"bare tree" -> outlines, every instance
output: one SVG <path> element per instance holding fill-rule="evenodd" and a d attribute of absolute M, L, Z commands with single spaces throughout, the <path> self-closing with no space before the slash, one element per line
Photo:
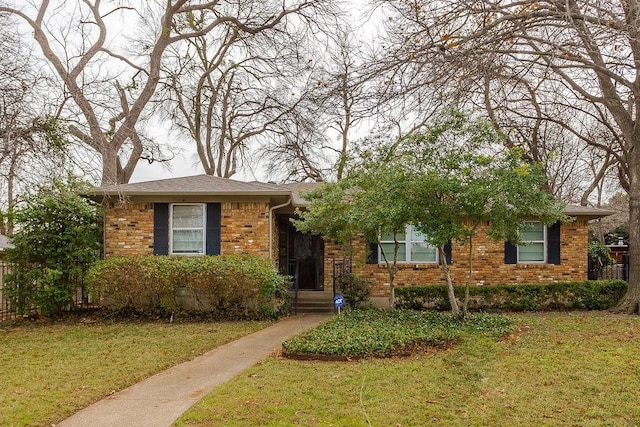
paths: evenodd
<path fill-rule="evenodd" d="M 357 32 L 344 22 L 336 21 L 334 32 L 316 40 L 315 53 L 307 53 L 308 59 L 305 65 L 305 77 L 300 83 L 300 98 L 295 110 L 280 122 L 279 137 L 263 148 L 262 154 L 267 157 L 270 169 L 284 172 L 286 180 L 313 180 L 340 179 L 345 175 L 349 156 L 356 141 L 358 128 L 372 118 L 375 112 L 374 83 L 371 75 L 366 73 L 363 67 L 365 42 L 358 40 Z"/>
<path fill-rule="evenodd" d="M 300 44 L 303 33 L 290 24 L 282 23 L 255 33 L 247 33 L 234 26 L 225 26 L 200 37 L 189 39 L 184 45 L 174 46 L 168 51 L 166 64 L 164 68 L 167 78 L 162 84 L 160 104 L 174 124 L 195 142 L 199 159 L 207 174 L 229 177 L 235 174 L 250 151 L 251 143 L 256 148 L 261 140 L 277 137 L 276 123 L 295 110 L 301 99 L 293 93 L 300 68 Z M 255 15 L 253 19 L 259 19 L 250 1 L 238 5 L 238 14 L 250 13 Z M 204 18 L 200 12 L 195 22 L 203 22 Z M 263 8 L 265 13 L 271 13 L 269 8 Z M 299 13 L 298 18 L 305 19 L 304 15 Z M 183 25 L 189 29 L 194 24 Z M 268 20 L 267 15 L 259 20 Z"/>
<path fill-rule="evenodd" d="M 555 99 L 559 93 L 566 99 L 558 105 L 574 115 L 571 123 L 551 117 L 552 109 L 541 115 L 544 120 L 562 126 L 566 132 L 571 132 L 584 143 L 603 151 L 605 164 L 614 160 L 619 170 L 620 183 L 630 194 L 630 282 L 629 291 L 618 307 L 620 311 L 637 312 L 640 308 L 640 127 L 637 116 L 640 105 L 640 82 L 637 65 L 640 60 L 640 0 L 600 0 L 580 2 L 574 0 L 525 2 L 470 0 L 429 2 L 419 0 L 414 2 L 384 2 L 396 10 L 391 21 L 399 46 L 394 52 L 390 73 L 399 70 L 417 80 L 426 74 L 417 71 L 427 70 L 444 81 L 448 78 L 463 88 L 473 88 L 489 73 L 494 74 L 489 80 L 495 83 L 503 65 L 512 67 L 508 74 L 513 81 L 529 81 L 539 100 L 553 104 L 559 102 Z M 607 129 L 607 138 L 585 138 L 593 125 L 596 121 L 598 129 Z"/>
<path fill-rule="evenodd" d="M 339 142 L 336 147 L 329 141 L 324 142 L 324 150 L 333 151 L 338 155 L 335 170 L 335 178 L 339 180 L 345 175 L 348 158 L 354 139 L 353 135 L 359 125 L 374 115 L 374 101 L 373 76 L 367 73 L 364 65 L 364 49 L 369 47 L 347 23 L 338 26 L 335 36 L 328 41 L 328 47 L 325 54 L 317 61 L 315 73 L 310 80 L 309 97 L 317 124 L 324 129 L 328 139 L 337 134 Z"/>
<path fill-rule="evenodd" d="M 145 155 L 145 145 L 138 126 L 162 76 L 163 55 L 170 46 L 204 35 L 211 31 L 225 27 L 232 27 L 242 32 L 253 34 L 275 27 L 288 16 L 317 6 L 322 0 L 305 0 L 284 4 L 256 4 L 251 13 L 240 15 L 236 13 L 244 2 L 238 1 L 223 2 L 213 1 L 171 0 L 127 1 L 104 5 L 101 0 L 84 0 L 80 2 L 61 1 L 52 6 L 50 0 L 43 0 L 39 5 L 14 7 L 0 5 L 0 14 L 9 14 L 20 18 L 32 28 L 34 38 L 49 63 L 65 86 L 66 91 L 77 112 L 77 123 L 69 125 L 69 132 L 81 142 L 100 154 L 102 165 L 102 184 L 128 182 L 140 158 Z M 146 40 L 137 39 L 137 43 L 117 37 L 114 33 L 125 32 L 130 28 L 149 28 L 151 32 Z M 195 15 L 202 21 L 195 23 Z M 185 27 L 184 23 L 193 23 Z"/>
<path fill-rule="evenodd" d="M 16 26 L 7 19 L 0 18 L 0 61 L 0 215 L 0 232 L 10 234 L 13 230 L 12 212 L 14 207 L 30 189 L 55 175 L 60 175 L 64 171 L 67 144 L 62 123 L 56 117 L 56 105 L 48 106 L 49 101 L 38 94 L 46 88 L 47 77 L 39 68 L 33 57 L 29 54 L 28 47 L 23 45 L 19 39 Z M 54 112 L 47 112 L 48 108 Z"/>

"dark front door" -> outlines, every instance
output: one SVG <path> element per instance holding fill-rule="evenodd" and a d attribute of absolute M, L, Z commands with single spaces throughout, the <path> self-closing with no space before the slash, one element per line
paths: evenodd
<path fill-rule="evenodd" d="M 302 290 L 323 290 L 324 245 L 322 238 L 308 233 L 301 233 L 291 224 L 289 215 L 279 215 L 279 248 L 278 253 L 280 273 L 295 276 L 297 271 L 298 287 Z"/>

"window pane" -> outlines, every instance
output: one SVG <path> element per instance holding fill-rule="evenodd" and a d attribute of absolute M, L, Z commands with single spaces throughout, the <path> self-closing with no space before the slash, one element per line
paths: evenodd
<path fill-rule="evenodd" d="M 412 228 L 411 229 L 411 237 L 410 237 L 412 242 L 424 242 L 425 240 L 425 235 L 422 233 Z"/>
<path fill-rule="evenodd" d="M 389 262 L 392 262 L 393 259 L 394 243 L 382 243 L 382 248 Z M 406 244 L 400 244 L 398 248 L 398 252 L 397 261 L 402 262 L 406 261 Z M 381 263 L 384 259 L 381 255 L 380 259 Z"/>
<path fill-rule="evenodd" d="M 381 237 L 381 241 L 385 242 L 393 242 L 394 238 L 393 233 L 388 233 L 390 234 L 383 234 Z M 405 240 L 405 233 L 397 233 L 396 236 L 396 240 L 399 242 L 404 242 Z"/>
<path fill-rule="evenodd" d="M 535 223 L 523 230 L 522 231 L 522 240 L 526 242 L 531 241 L 544 241 L 544 226 L 540 223 Z"/>
<path fill-rule="evenodd" d="M 204 253 L 203 246 L 203 230 L 174 230 L 173 232 L 172 253 L 190 253 L 199 254 Z"/>
<path fill-rule="evenodd" d="M 417 243 L 413 242 L 411 246 L 411 261 L 420 262 L 436 262 L 436 249 L 435 247 L 423 242 L 421 243 Z"/>
<path fill-rule="evenodd" d="M 202 228 L 204 224 L 204 214 L 202 205 L 173 205 L 173 213 L 172 226 L 175 228 Z"/>
<path fill-rule="evenodd" d="M 531 244 L 523 245 L 518 247 L 518 261 L 544 261 L 544 243 L 533 243 Z"/>

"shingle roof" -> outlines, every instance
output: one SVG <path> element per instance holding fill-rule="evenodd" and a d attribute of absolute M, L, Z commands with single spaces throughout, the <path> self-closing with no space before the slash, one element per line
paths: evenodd
<path fill-rule="evenodd" d="M 310 183 L 294 183 L 282 184 L 280 188 L 285 188 L 291 191 L 292 202 L 291 202 L 294 207 L 303 207 L 308 205 L 308 202 L 304 199 L 303 195 L 307 192 L 315 189 L 319 187 L 323 183 L 315 182 Z"/>
<path fill-rule="evenodd" d="M 212 176 L 202 175 L 166 179 L 136 183 L 99 187 L 94 190 L 94 195 L 210 195 L 289 195 L 291 191 L 274 183 L 246 182 Z"/>
<path fill-rule="evenodd" d="M 580 217 L 583 219 L 594 219 L 603 217 L 615 214 L 616 212 L 612 210 L 608 210 L 594 207 L 573 205 L 567 205 L 564 211 L 566 215 L 574 217 Z"/>
<path fill-rule="evenodd" d="M 227 178 L 221 178 L 203 174 L 201 175 L 166 179 L 128 184 L 124 184 L 95 188 L 93 195 L 98 196 L 122 195 L 126 196 L 185 195 L 227 196 L 231 195 L 252 196 L 290 196 L 292 205 L 296 207 L 304 207 L 309 203 L 303 198 L 303 194 L 316 188 L 323 183 L 289 183 L 285 184 L 265 183 L 256 181 L 248 182 L 239 181 Z M 567 205 L 564 212 L 569 216 L 585 219 L 594 219 L 614 214 L 614 211 L 584 206 Z"/>

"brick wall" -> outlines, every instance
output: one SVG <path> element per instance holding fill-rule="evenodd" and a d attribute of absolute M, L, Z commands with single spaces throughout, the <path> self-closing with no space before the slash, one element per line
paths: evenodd
<path fill-rule="evenodd" d="M 109 204 L 105 206 L 105 257 L 118 256 L 128 256 L 149 255 L 153 254 L 153 203 L 127 203 L 125 204 Z"/>
<path fill-rule="evenodd" d="M 477 286 L 504 283 L 539 283 L 578 280 L 587 280 L 588 225 L 586 221 L 579 220 L 568 224 L 562 224 L 560 233 L 561 245 L 561 265 L 543 264 L 504 264 L 504 242 L 491 241 L 481 228 L 473 241 L 474 249 L 472 284 Z M 363 277 L 374 280 L 373 295 L 377 297 L 388 296 L 389 290 L 389 275 L 385 264 L 366 264 L 366 245 L 361 241 L 353 251 L 353 272 Z M 445 283 L 441 266 L 437 264 L 400 264 L 395 279 L 395 286 L 409 286 Z M 468 246 L 452 243 L 452 262 L 450 266 L 453 283 L 460 285 L 466 283 L 468 268 Z M 325 242 L 325 289 L 330 289 L 332 278 L 332 259 L 342 259 L 343 253 L 339 246 L 331 242 Z"/>
<path fill-rule="evenodd" d="M 221 254 L 242 253 L 247 253 L 268 258 L 269 254 L 269 204 L 266 202 L 223 202 L 222 207 Z"/>
<path fill-rule="evenodd" d="M 105 205 L 105 257 L 124 256 L 152 255 L 154 242 L 153 231 L 154 214 L 153 209 L 153 203 L 133 203 Z M 221 254 L 246 253 L 267 257 L 269 256 L 268 241 L 268 216 L 269 206 L 267 202 L 222 202 Z"/>

